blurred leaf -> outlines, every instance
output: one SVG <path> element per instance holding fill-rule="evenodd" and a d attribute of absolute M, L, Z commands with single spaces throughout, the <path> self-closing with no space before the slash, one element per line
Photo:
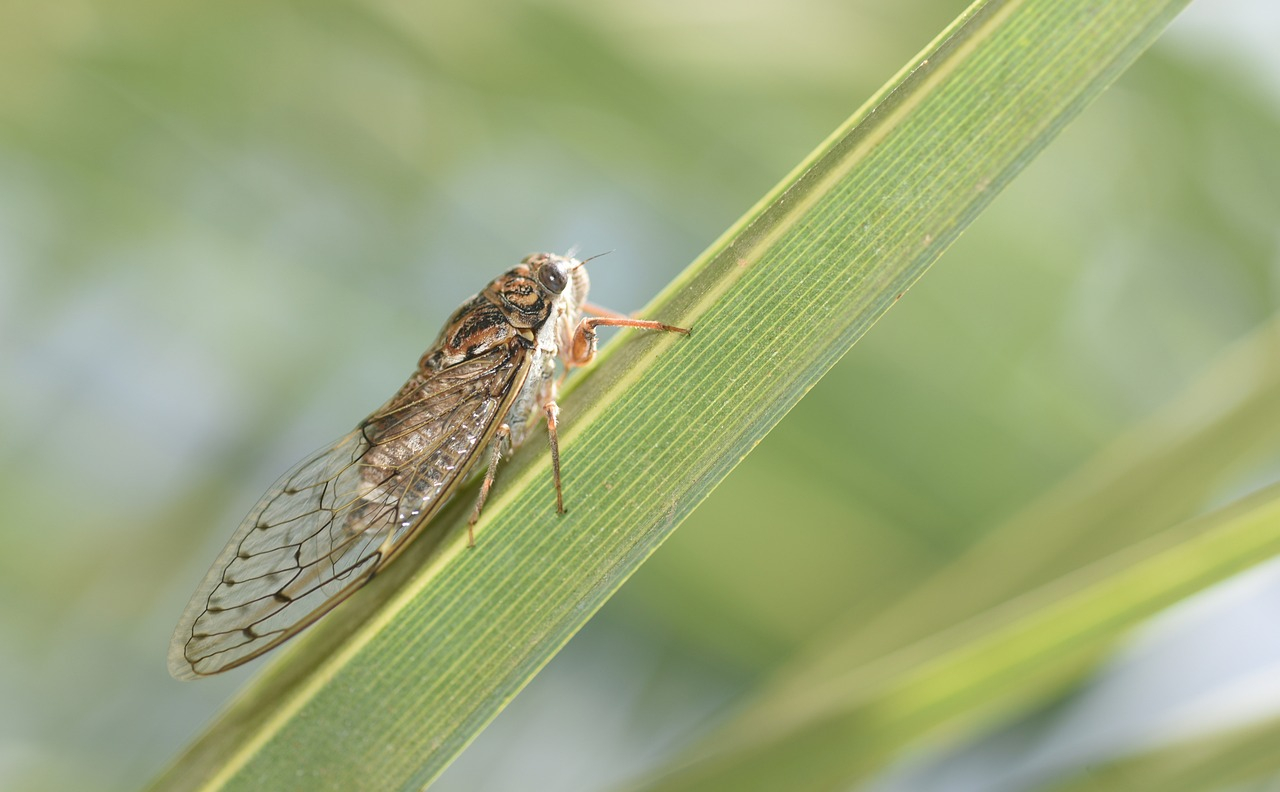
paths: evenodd
<path fill-rule="evenodd" d="M 1280 552 L 1280 488 L 1279 484 L 1203 518 L 1163 532 L 1148 541 L 909 648 L 821 682 L 734 722 L 702 759 L 647 788 L 664 792 L 687 790 L 845 789 L 853 780 L 877 769 L 904 746 L 939 727 L 966 725 L 1012 708 L 1029 697 L 1042 698 L 1076 679 L 1133 626 L 1183 598 Z"/>
<path fill-rule="evenodd" d="M 399 788 L 425 785 L 452 759 L 837 359 L 889 308 L 1032 156 L 1145 48 L 1183 3 L 1133 0 L 1084 11 L 1046 2 L 993 2 L 976 5 L 722 238 L 669 289 L 649 315 L 696 327 L 693 339 L 635 339 L 614 349 L 565 401 L 564 448 L 570 515 L 556 520 L 548 493 L 548 461 L 538 448 L 525 448 L 506 470 L 486 512 L 476 553 L 463 551 L 464 497 L 440 517 L 441 531 L 420 539 L 406 557 L 325 622 L 246 693 L 157 784 L 162 789 L 208 786 L 236 788 Z"/>
<path fill-rule="evenodd" d="M 1064 783 L 1048 787 L 1053 792 L 1193 792 L 1208 789 L 1250 788 L 1250 784 L 1261 782 L 1280 773 L 1280 752 L 1275 749 L 1280 740 L 1280 721 L 1272 721 L 1205 739 L 1179 743 L 1158 750 L 1118 760 L 1109 764 L 1092 764 L 1085 773 Z"/>
<path fill-rule="evenodd" d="M 1272 320 L 1228 349 L 1219 360 L 1159 412 L 1118 437 L 1092 459 L 1005 521 L 949 566 L 869 621 L 832 627 L 828 638 L 816 640 L 782 671 L 770 696 L 786 697 L 792 684 L 802 688 L 894 652 L 1053 580 L 1137 544 L 1195 513 L 1238 474 L 1270 456 L 1280 440 L 1280 321 Z"/>

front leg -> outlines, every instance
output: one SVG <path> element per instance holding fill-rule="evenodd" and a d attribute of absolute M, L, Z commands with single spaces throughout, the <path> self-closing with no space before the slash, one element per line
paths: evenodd
<path fill-rule="evenodd" d="M 655 321 L 636 319 L 619 315 L 590 317 L 582 319 L 574 330 L 570 353 L 566 362 L 567 366 L 585 366 L 593 360 L 597 351 L 597 336 L 595 328 L 599 326 L 612 326 L 671 332 L 689 335 L 691 330 Z"/>

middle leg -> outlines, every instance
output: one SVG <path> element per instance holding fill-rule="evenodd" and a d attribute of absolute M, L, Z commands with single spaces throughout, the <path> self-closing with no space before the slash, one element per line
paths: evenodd
<path fill-rule="evenodd" d="M 503 451 L 503 445 L 509 442 L 511 435 L 511 427 L 503 422 L 495 434 L 492 443 L 492 454 L 479 494 L 472 516 L 468 519 L 468 547 L 475 548 L 474 527 L 479 519 L 482 509 L 494 480 Z"/>

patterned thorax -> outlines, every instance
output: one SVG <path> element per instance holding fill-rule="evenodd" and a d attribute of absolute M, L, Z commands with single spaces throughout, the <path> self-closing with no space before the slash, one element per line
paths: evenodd
<path fill-rule="evenodd" d="M 483 291 L 463 304 L 450 318 L 437 343 L 420 364 L 425 368 L 435 370 L 481 355 L 498 346 L 515 341 L 531 346 L 546 323 L 558 314 L 564 317 L 574 316 L 588 289 L 587 273 L 573 259 L 552 254 L 538 253 L 526 257 L 519 265 L 493 280 Z M 556 336 L 564 336 L 566 332 L 557 332 Z"/>

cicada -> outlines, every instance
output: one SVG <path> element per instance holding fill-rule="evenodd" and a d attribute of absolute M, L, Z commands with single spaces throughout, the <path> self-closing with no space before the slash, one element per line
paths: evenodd
<path fill-rule="evenodd" d="M 498 277 L 454 313 L 402 389 L 349 433 L 295 466 L 264 495 L 245 518 L 194 593 L 175 630 L 168 654 L 169 671 L 178 679 L 195 679 L 239 666 L 290 639 L 364 585 L 419 535 L 475 467 L 488 459 L 468 528 L 468 545 L 475 547 L 474 529 L 502 458 L 521 443 L 543 416 L 548 430 L 557 512 L 564 513 L 558 438 L 557 360 L 565 370 L 590 363 L 596 354 L 598 326 L 617 326 L 688 334 L 688 330 L 659 322 L 635 319 L 594 308 L 587 303 L 588 279 L 583 259 L 538 252 Z"/>

